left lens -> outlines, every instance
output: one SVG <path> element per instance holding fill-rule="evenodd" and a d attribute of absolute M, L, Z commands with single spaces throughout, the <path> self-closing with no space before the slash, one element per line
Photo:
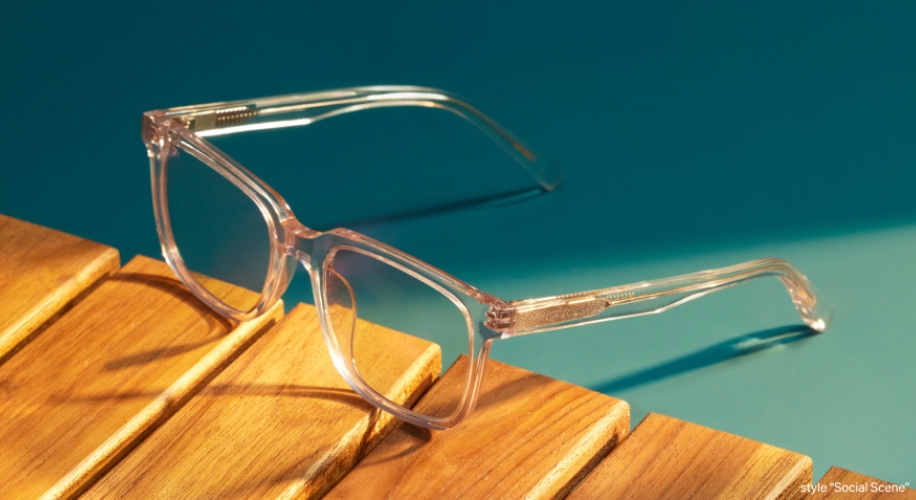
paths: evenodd
<path fill-rule="evenodd" d="M 341 247 L 332 251 L 325 263 L 324 281 L 323 285 L 329 326 L 344 356 L 350 359 L 355 370 L 363 381 L 381 395 L 389 392 L 390 377 L 384 370 L 391 364 L 370 354 L 379 352 L 378 348 L 370 349 L 370 345 L 392 338 L 393 332 L 382 332 L 382 327 L 425 340 L 437 346 L 441 354 L 442 370 L 447 369 L 462 355 L 472 355 L 473 342 L 467 310 L 457 300 L 444 290 L 380 256 L 368 253 L 356 248 Z M 438 406 L 428 409 L 425 416 L 435 418 L 447 418 L 459 411 L 463 397 L 457 396 L 447 401 L 440 401 Z M 396 349 L 400 346 L 396 343 L 389 348 Z"/>
<path fill-rule="evenodd" d="M 182 144 L 169 155 L 166 167 L 166 200 L 173 240 L 185 265 L 193 274 L 197 282 L 226 305 L 242 312 L 247 312 L 256 306 L 267 277 L 270 260 L 271 245 L 267 223 L 255 202 L 232 182 L 195 156 L 193 145 Z M 243 288 L 245 292 L 219 284 L 214 279 Z"/>

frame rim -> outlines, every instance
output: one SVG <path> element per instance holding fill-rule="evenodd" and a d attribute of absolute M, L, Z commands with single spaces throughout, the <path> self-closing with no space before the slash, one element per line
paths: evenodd
<path fill-rule="evenodd" d="M 289 269 L 298 260 L 309 273 L 321 329 L 333 363 L 352 389 L 374 406 L 404 421 L 434 430 L 445 430 L 459 424 L 474 410 L 491 343 L 498 336 L 481 334 L 485 321 L 482 309 L 503 301 L 472 286 L 406 253 L 351 230 L 337 229 L 322 233 L 309 229 L 296 219 L 289 207 L 280 195 L 243 166 L 176 120 L 158 111 L 143 114 L 156 126 L 157 132 L 154 137 L 144 137 L 150 159 L 154 210 L 163 256 L 173 271 L 195 296 L 218 313 L 235 321 L 246 321 L 259 316 L 278 301 L 290 282 Z M 467 323 L 469 340 L 468 363 L 464 392 L 454 414 L 439 418 L 423 415 L 391 401 L 368 385 L 357 372 L 349 366 L 328 324 L 324 279 L 325 259 L 331 251 L 342 246 L 366 249 L 369 256 L 408 274 L 441 293 L 459 307 Z M 176 147 L 186 154 L 190 154 L 243 191 L 258 207 L 267 225 L 271 248 L 268 271 L 257 302 L 249 311 L 242 311 L 229 305 L 214 295 L 197 280 L 184 262 L 172 233 L 167 194 L 168 152 Z M 351 245 L 331 243 L 337 238 Z M 477 312 L 467 306 L 470 302 L 477 305 Z M 475 341 L 480 336 L 479 346 Z"/>
<path fill-rule="evenodd" d="M 173 120 L 161 116 L 155 121 L 159 130 L 158 137 L 146 142 L 151 164 L 151 179 L 154 211 L 163 257 L 182 282 L 202 301 L 224 316 L 240 322 L 256 318 L 275 304 L 285 290 L 289 280 L 286 272 L 287 262 L 280 242 L 286 239 L 286 230 L 282 225 L 284 201 L 263 182 L 214 146 Z M 240 189 L 257 207 L 263 218 L 267 229 L 270 248 L 269 260 L 261 290 L 253 292 L 259 293 L 259 298 L 249 310 L 243 311 L 228 304 L 217 297 L 198 281 L 183 260 L 173 234 L 168 206 L 167 188 L 169 152 L 176 148 L 200 161 Z"/>
<path fill-rule="evenodd" d="M 424 264 L 398 262 L 397 255 L 392 255 L 382 246 L 375 245 L 364 236 L 352 239 L 348 237 L 359 234 L 325 233 L 317 238 L 324 239 L 340 238 L 344 241 L 336 242 L 312 255 L 312 282 L 317 304 L 320 295 L 321 306 L 317 308 L 326 342 L 335 365 L 353 389 L 376 406 L 405 421 L 431 429 L 443 430 L 453 427 L 459 423 L 472 411 L 477 399 L 477 391 L 472 389 L 478 386 L 480 369 L 488 358 L 490 340 L 483 340 L 477 346 L 474 315 L 451 287 L 446 288 L 435 278 L 450 278 L 439 270 Z M 451 301 L 461 312 L 467 328 L 468 344 L 467 356 L 468 360 L 467 372 L 463 375 L 465 388 L 453 412 L 443 417 L 435 417 L 416 412 L 392 401 L 377 391 L 365 381 L 339 344 L 328 316 L 328 303 L 326 275 L 329 263 L 340 250 L 356 252 L 406 274 L 432 288 Z M 471 300 L 478 301 L 473 296 L 465 295 Z M 447 371 L 452 365 L 443 368 Z"/>

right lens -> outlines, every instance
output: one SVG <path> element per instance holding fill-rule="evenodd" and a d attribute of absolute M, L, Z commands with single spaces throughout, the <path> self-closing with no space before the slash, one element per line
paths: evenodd
<path fill-rule="evenodd" d="M 267 224 L 257 205 L 241 189 L 191 153 L 193 147 L 182 144 L 170 152 L 166 167 L 166 200 L 173 238 L 183 261 L 199 283 L 218 299 L 227 305 L 242 312 L 247 312 L 257 305 L 266 280 L 270 262 L 270 238 Z M 225 282 L 247 290 L 243 293 L 234 287 L 227 287 Z"/>
<path fill-rule="evenodd" d="M 383 327 L 419 338 L 438 346 L 441 353 L 442 370 L 447 369 L 462 355 L 471 355 L 473 348 L 466 309 L 435 287 L 378 256 L 356 248 L 340 247 L 333 251 L 325 263 L 324 290 L 329 326 L 344 356 L 350 358 L 361 379 L 380 394 L 388 394 L 391 377 L 385 370 L 391 365 L 378 357 L 377 343 L 396 338 L 397 334 L 381 331 Z M 435 418 L 450 417 L 460 409 L 462 399 L 459 394 L 448 400 L 439 401 L 436 407 L 427 408 L 425 416 Z M 392 342 L 385 349 L 398 349 L 398 342 Z M 469 373 L 463 373 L 467 381 Z"/>

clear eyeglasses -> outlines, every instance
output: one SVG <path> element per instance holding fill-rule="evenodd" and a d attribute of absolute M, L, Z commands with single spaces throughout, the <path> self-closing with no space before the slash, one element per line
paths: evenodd
<path fill-rule="evenodd" d="M 495 340 L 604 321 L 659 313 L 709 293 L 757 278 L 774 276 L 784 284 L 802 320 L 815 331 L 825 331 L 833 309 L 819 297 L 807 278 L 786 260 L 764 259 L 708 271 L 578 293 L 508 302 L 479 290 L 407 254 L 351 230 L 314 231 L 299 222 L 282 196 L 204 138 L 275 129 L 305 126 L 327 118 L 373 108 L 410 106 L 443 109 L 467 120 L 495 141 L 533 176 L 544 190 L 554 189 L 561 172 L 488 117 L 454 95 L 435 89 L 404 86 L 382 86 L 345 89 L 144 112 L 141 132 L 151 160 L 153 204 L 164 257 L 176 274 L 198 298 L 223 316 L 242 321 L 258 317 L 275 303 L 286 289 L 299 263 L 309 272 L 320 322 L 334 364 L 355 391 L 378 407 L 410 423 L 432 429 L 446 429 L 456 425 L 473 411 L 491 344 Z M 427 340 L 439 349 L 441 367 L 467 356 L 455 366 L 467 371 L 463 395 L 422 415 L 383 396 L 391 392 L 375 369 L 379 361 L 363 353 L 377 328 L 374 323 Z M 220 281 L 260 292 L 224 294 Z"/>

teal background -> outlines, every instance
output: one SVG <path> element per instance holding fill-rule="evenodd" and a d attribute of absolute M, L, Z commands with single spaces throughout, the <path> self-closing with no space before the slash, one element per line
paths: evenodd
<path fill-rule="evenodd" d="M 775 279 L 734 288 L 659 315 L 498 342 L 493 357 L 619 397 L 632 404 L 634 424 L 652 410 L 811 455 L 817 479 L 833 464 L 897 483 L 914 481 L 916 461 L 913 439 L 916 327 L 912 287 L 916 280 L 916 168 L 916 5 L 908 2 L 585 2 L 497 4 L 471 1 L 458 3 L 267 3 L 38 5 L 8 5 L 0 24 L 3 111 L 0 126 L 0 212 L 116 246 L 127 261 L 133 254 L 159 255 L 149 197 L 148 165 L 139 135 L 140 113 L 155 108 L 364 84 L 403 83 L 445 88 L 462 95 L 564 166 L 568 176 L 555 192 L 522 202 L 363 225 L 357 228 L 506 299 L 551 295 L 669 276 L 771 255 L 793 261 L 837 307 L 832 328 L 824 335 L 799 335 L 793 306 Z M 482 146 L 453 168 L 435 129 L 407 119 L 393 122 L 412 142 L 372 156 L 378 164 L 345 175 L 377 179 L 342 194 L 319 181 L 320 154 L 297 171 L 248 165 L 285 193 L 300 216 L 363 196 L 376 196 L 380 212 L 398 211 L 428 188 L 448 191 L 454 181 L 487 189 L 519 181 L 518 166 Z M 358 148 L 361 129 L 334 125 L 319 142 L 332 151 Z M 423 183 L 412 182 L 409 165 L 388 153 L 450 165 L 424 171 Z M 286 301 L 311 300 L 306 281 L 299 276 Z M 445 137 L 471 136 L 445 125 Z"/>

